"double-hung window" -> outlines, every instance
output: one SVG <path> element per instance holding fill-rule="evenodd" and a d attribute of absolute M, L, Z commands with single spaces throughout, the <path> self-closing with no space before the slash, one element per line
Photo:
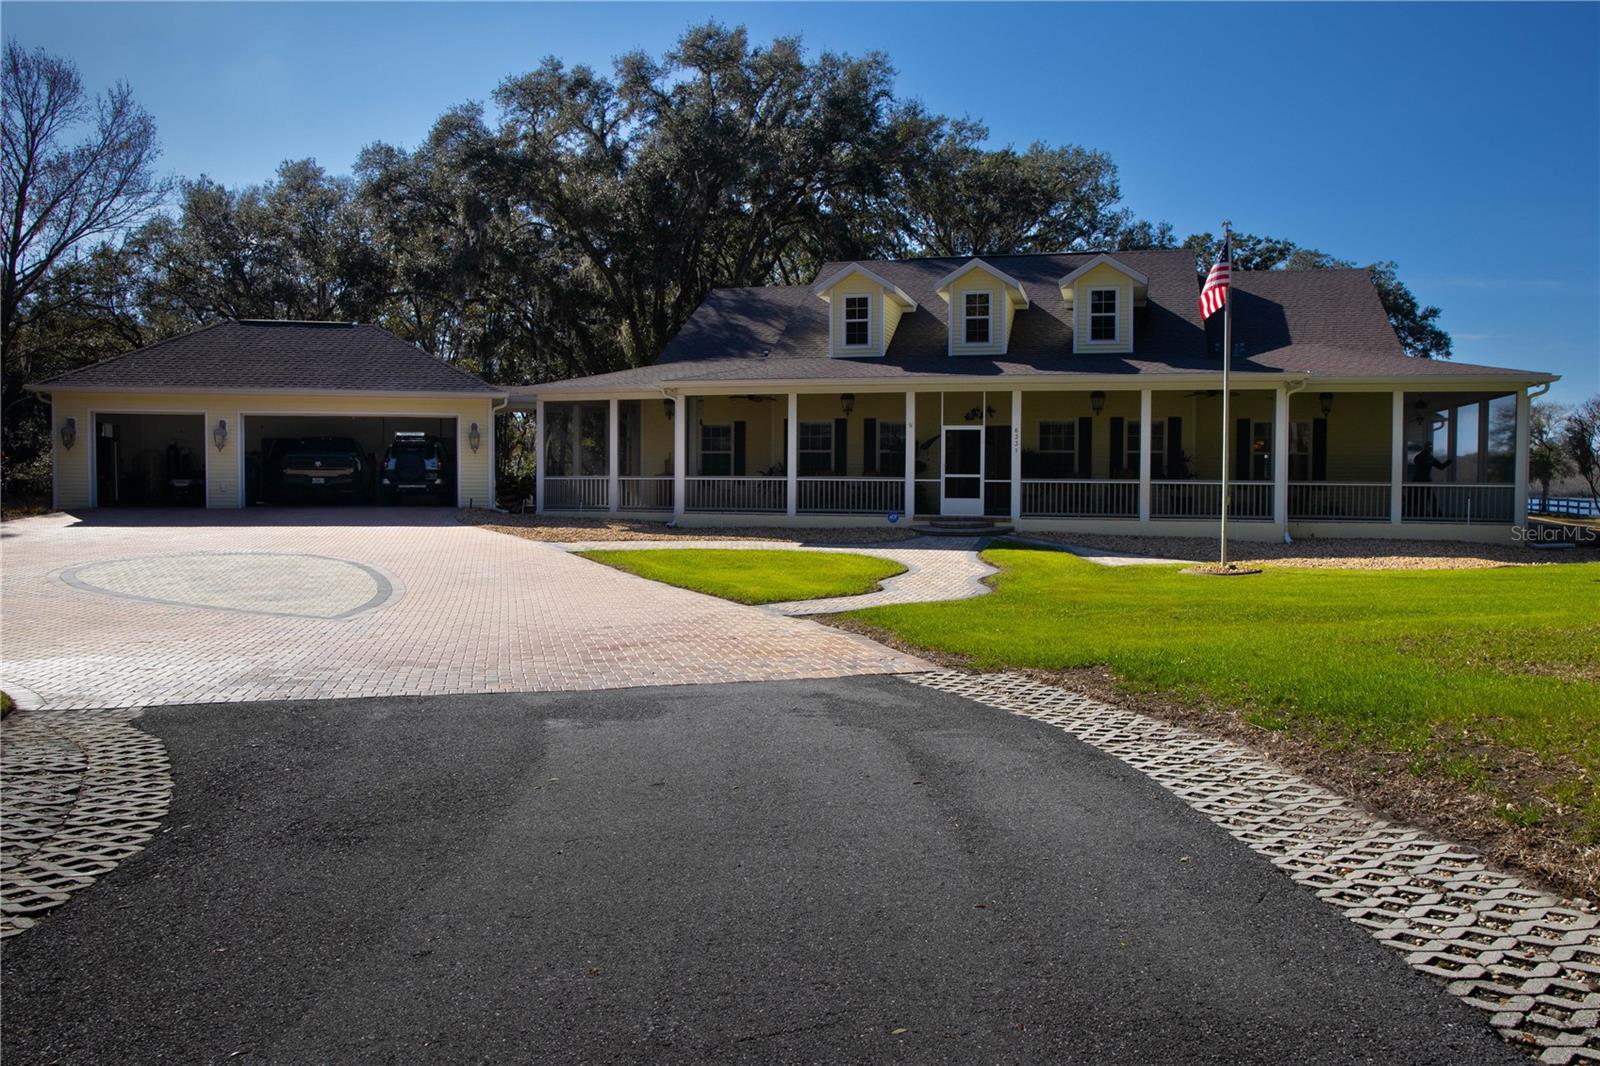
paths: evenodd
<path fill-rule="evenodd" d="M 1125 425 L 1125 453 L 1124 464 L 1126 469 L 1133 476 L 1137 476 L 1140 466 L 1141 442 L 1141 423 L 1136 420 L 1128 420 Z"/>
<path fill-rule="evenodd" d="M 1069 460 L 1076 455 L 1076 423 L 1069 421 L 1040 421 L 1039 426 L 1039 452 L 1062 456 Z"/>
<path fill-rule="evenodd" d="M 827 421 L 798 423 L 799 476 L 811 476 L 831 474 L 834 468 L 833 449 L 833 424 Z"/>
<path fill-rule="evenodd" d="M 870 315 L 871 299 L 867 296 L 845 296 L 844 301 L 844 344 L 849 347 L 864 347 L 870 344 Z"/>
<path fill-rule="evenodd" d="M 1253 422 L 1250 449 L 1251 462 L 1249 474 L 1250 480 L 1261 481 L 1273 481 L 1272 452 L 1273 424 L 1269 422 Z"/>
<path fill-rule="evenodd" d="M 1118 291 L 1114 289 L 1091 289 L 1089 293 L 1089 332 L 1091 341 L 1116 341 L 1118 337 L 1117 321 L 1118 317 L 1117 307 Z"/>
<path fill-rule="evenodd" d="M 1153 480 L 1159 480 L 1168 476 L 1165 470 L 1166 444 L 1166 432 L 1167 426 L 1164 419 L 1157 419 L 1152 422 L 1151 443 L 1151 476 Z"/>
<path fill-rule="evenodd" d="M 905 468 L 906 451 L 905 440 L 905 428 L 903 423 L 880 421 L 877 426 L 878 442 L 877 470 L 881 476 L 903 475 Z"/>
<path fill-rule="evenodd" d="M 991 295 L 986 292 L 968 292 L 964 298 L 964 343 L 977 345 L 989 343 L 991 334 Z"/>
<path fill-rule="evenodd" d="M 1313 422 L 1306 420 L 1292 421 L 1290 426 L 1289 479 L 1296 482 L 1310 481 L 1312 472 L 1313 432 Z"/>
<path fill-rule="evenodd" d="M 700 467 L 702 476 L 728 476 L 732 474 L 733 428 L 731 424 L 702 424 L 700 432 Z"/>

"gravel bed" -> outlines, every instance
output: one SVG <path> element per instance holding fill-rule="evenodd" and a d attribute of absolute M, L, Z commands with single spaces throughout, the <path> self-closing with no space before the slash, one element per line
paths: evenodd
<path fill-rule="evenodd" d="M 854 544 L 879 544 L 911 539 L 917 535 L 910 530 L 881 527 L 854 528 L 710 527 L 669 527 L 665 522 L 651 522 L 602 516 L 590 517 L 561 517 L 511 514 L 476 509 L 463 512 L 462 522 L 533 540 L 552 543 L 583 542 L 667 541 L 748 539 L 799 544 L 849 545 Z"/>
<path fill-rule="evenodd" d="M 1583 549 L 1540 549 L 1521 544 L 1490 544 L 1379 539 L 1303 539 L 1287 545 L 1274 542 L 1232 541 L 1230 561 L 1245 568 L 1272 564 L 1312 568 L 1369 569 L 1465 569 L 1600 561 L 1600 552 Z M 1030 532 L 1029 539 L 1168 558 L 1208 562 L 1217 558 L 1218 543 L 1215 537 L 1182 537 Z"/>

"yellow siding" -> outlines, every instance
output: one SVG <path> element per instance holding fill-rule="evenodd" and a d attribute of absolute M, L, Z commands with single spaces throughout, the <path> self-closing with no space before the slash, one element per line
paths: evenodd
<path fill-rule="evenodd" d="M 980 268 L 975 268 L 953 283 L 949 293 L 950 349 L 952 355 L 997 355 L 1004 352 L 1007 320 L 1001 313 L 1002 307 L 1009 306 L 1009 299 L 1002 283 Z M 990 342 L 986 344 L 967 344 L 964 339 L 965 321 L 964 312 L 966 294 L 975 292 L 988 293 L 990 297 Z"/>
<path fill-rule="evenodd" d="M 206 432 L 207 507 L 236 508 L 242 505 L 240 476 L 243 435 L 242 416 L 294 414 L 358 416 L 410 416 L 457 419 L 457 477 L 461 502 L 490 503 L 494 423 L 489 398 L 385 397 L 362 394 L 309 396 L 274 393 L 61 393 L 53 396 L 53 417 L 58 426 L 69 415 L 78 419 L 78 443 L 70 452 L 62 448 L 58 432 L 54 439 L 57 507 L 78 510 L 92 505 L 91 456 L 93 449 L 93 414 L 192 413 L 204 415 Z M 228 431 L 226 445 L 220 451 L 211 445 L 211 432 L 219 420 L 226 420 Z M 472 452 L 468 438 L 472 422 L 479 424 L 482 437 L 479 452 Z"/>
<path fill-rule="evenodd" d="M 1075 352 L 1131 352 L 1133 347 L 1133 326 L 1132 313 L 1134 296 L 1132 279 L 1108 264 L 1103 263 L 1073 281 L 1073 327 Z M 1089 294 L 1091 289 L 1112 288 L 1117 290 L 1118 328 L 1119 339 L 1114 342 L 1094 342 L 1089 339 Z"/>
<path fill-rule="evenodd" d="M 1327 460 L 1327 478 L 1331 481 L 1386 482 L 1390 479 L 1392 401 L 1389 392 L 1337 393 L 1328 417 Z M 1322 417 L 1318 393 L 1306 391 L 1290 396 L 1291 420 L 1310 421 Z"/>
<path fill-rule="evenodd" d="M 884 301 L 882 288 L 858 275 L 843 280 L 830 291 L 830 316 L 832 323 L 834 355 L 859 356 L 882 355 L 883 349 L 884 323 L 881 306 Z M 865 346 L 845 346 L 844 300 L 850 296 L 867 296 L 871 302 L 869 313 L 869 343 Z"/>
<path fill-rule="evenodd" d="M 892 344 L 892 338 L 904 312 L 899 303 L 893 300 L 882 300 L 884 322 L 882 335 L 883 339 L 882 349 L 886 352 L 888 347 Z"/>

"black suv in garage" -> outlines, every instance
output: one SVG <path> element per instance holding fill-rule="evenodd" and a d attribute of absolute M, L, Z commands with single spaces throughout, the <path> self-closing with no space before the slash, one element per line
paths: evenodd
<path fill-rule="evenodd" d="M 368 457 L 355 440 L 342 437 L 315 437 L 288 441 L 278 447 L 276 455 L 277 489 L 279 494 L 293 498 L 339 498 L 351 502 L 364 502 L 370 497 L 372 473 Z"/>
<path fill-rule="evenodd" d="M 380 472 L 379 499 L 380 504 L 391 504 L 401 497 L 416 495 L 429 496 L 440 504 L 452 503 L 452 493 L 449 458 L 439 438 L 424 433 L 402 432 L 396 434 L 386 453 Z"/>

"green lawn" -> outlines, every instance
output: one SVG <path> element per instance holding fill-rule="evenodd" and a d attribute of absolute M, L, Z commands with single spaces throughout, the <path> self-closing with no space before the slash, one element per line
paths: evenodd
<path fill-rule="evenodd" d="M 770 550 L 717 549 L 647 549 L 639 550 L 596 550 L 579 553 L 584 557 L 653 580 L 748 604 L 759 604 L 862 594 L 876 590 L 882 580 L 903 572 L 906 568 L 895 562 L 857 554 Z"/>
<path fill-rule="evenodd" d="M 1356 571 L 1273 568 L 1258 576 L 1226 578 L 1182 575 L 1176 567 L 1098 567 L 1068 554 L 1017 546 L 985 553 L 1001 570 L 992 595 L 959 602 L 881 607 L 852 612 L 849 618 L 923 648 L 964 657 L 980 669 L 1110 667 L 1123 688 L 1182 699 L 1209 698 L 1240 709 L 1247 721 L 1340 745 L 1403 753 L 1417 772 L 1440 773 L 1507 801 L 1499 806 L 1508 822 L 1531 824 L 1554 815 L 1582 840 L 1600 842 L 1600 564 L 1451 571 Z"/>

